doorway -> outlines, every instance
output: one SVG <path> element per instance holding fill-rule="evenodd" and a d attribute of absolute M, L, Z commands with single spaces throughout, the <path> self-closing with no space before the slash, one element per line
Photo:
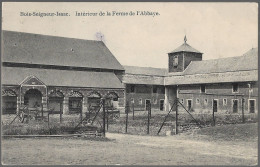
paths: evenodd
<path fill-rule="evenodd" d="M 249 98 L 249 113 L 255 113 L 255 100 L 250 100 Z"/>
<path fill-rule="evenodd" d="M 42 102 L 42 94 L 39 90 L 35 89 L 30 89 L 25 93 L 24 98 L 24 105 L 26 105 L 30 108 L 33 108 L 41 106 Z"/>
<path fill-rule="evenodd" d="M 233 113 L 237 113 L 238 111 L 238 99 L 233 99 Z"/>
<path fill-rule="evenodd" d="M 191 111 L 192 105 L 192 99 L 187 99 L 187 107 L 188 111 Z"/>
<path fill-rule="evenodd" d="M 217 112 L 218 110 L 218 100 L 217 99 L 213 99 L 213 112 Z"/>
<path fill-rule="evenodd" d="M 164 100 L 160 100 L 160 102 L 159 106 L 160 104 L 159 108 L 160 106 L 160 111 L 163 111 L 164 109 Z"/>
<path fill-rule="evenodd" d="M 149 99 L 145 99 L 145 110 L 148 110 L 148 106 L 151 104 L 151 100 Z"/>

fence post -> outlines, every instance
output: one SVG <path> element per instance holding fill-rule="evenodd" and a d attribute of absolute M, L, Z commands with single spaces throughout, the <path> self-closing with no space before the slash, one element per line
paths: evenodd
<path fill-rule="evenodd" d="M 106 114 L 107 122 L 107 129 L 108 131 L 109 123 L 109 114 L 108 109 Z"/>
<path fill-rule="evenodd" d="M 178 106 L 179 100 L 180 99 L 176 98 L 176 119 L 175 130 L 175 134 L 178 134 Z"/>
<path fill-rule="evenodd" d="M 215 119 L 214 112 L 214 108 L 213 110 L 213 126 L 215 126 Z"/>
<path fill-rule="evenodd" d="M 244 110 L 244 104 L 245 100 L 246 99 L 242 98 L 242 122 L 245 123 Z"/>
<path fill-rule="evenodd" d="M 105 122 L 106 120 L 105 115 L 106 117 L 105 108 L 105 100 L 106 99 L 102 98 L 102 102 L 103 112 L 103 137 L 105 137 Z"/>
<path fill-rule="evenodd" d="M 148 117 L 147 130 L 147 134 L 149 134 L 150 118 L 151 110 L 151 104 L 148 104 Z"/>
<path fill-rule="evenodd" d="M 62 103 L 60 103 L 60 123 L 62 123 L 62 115 L 63 107 Z"/>
<path fill-rule="evenodd" d="M 128 123 L 128 111 L 129 107 L 129 103 L 128 100 L 125 107 L 126 117 L 126 122 L 125 133 L 127 133 Z"/>
<path fill-rule="evenodd" d="M 132 104 L 133 116 L 133 121 L 134 119 L 134 103 Z"/>

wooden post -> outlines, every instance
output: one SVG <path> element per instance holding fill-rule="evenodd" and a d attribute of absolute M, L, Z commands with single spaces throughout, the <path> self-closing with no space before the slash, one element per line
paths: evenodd
<path fill-rule="evenodd" d="M 150 118 L 151 116 L 150 117 L 151 111 L 151 104 L 148 104 L 148 116 L 147 129 L 147 134 L 149 134 Z"/>
<path fill-rule="evenodd" d="M 107 129 L 108 131 L 109 123 L 109 114 L 108 109 L 106 115 L 107 121 L 106 119 L 107 123 Z"/>
<path fill-rule="evenodd" d="M 214 108 L 213 110 L 213 126 L 215 126 L 215 119 L 214 112 Z"/>
<path fill-rule="evenodd" d="M 43 105 L 42 103 L 41 108 L 42 119 L 43 121 Z"/>
<path fill-rule="evenodd" d="M 244 104 L 245 100 L 246 99 L 242 98 L 242 122 L 245 123 L 244 110 Z"/>
<path fill-rule="evenodd" d="M 134 108 L 134 103 L 132 104 L 133 116 L 133 121 L 134 119 L 134 111 L 135 113 Z"/>
<path fill-rule="evenodd" d="M 125 111 L 126 113 L 126 122 L 125 133 L 127 133 L 128 123 L 128 114 L 129 104 L 127 100 Z"/>
<path fill-rule="evenodd" d="M 106 120 L 105 115 L 106 117 L 105 108 L 105 100 L 106 99 L 102 98 L 103 112 L 103 137 L 105 137 L 105 122 Z"/>
<path fill-rule="evenodd" d="M 60 102 L 60 123 L 62 123 L 62 116 L 63 106 L 62 102 Z"/>
<path fill-rule="evenodd" d="M 179 100 L 180 99 L 176 98 L 176 120 L 175 124 L 176 122 L 175 127 L 175 134 L 178 134 L 178 106 Z"/>
<path fill-rule="evenodd" d="M 80 122 L 82 122 L 82 121 L 83 117 L 82 119 L 83 107 L 83 101 L 82 99 L 81 107 L 80 118 Z"/>
<path fill-rule="evenodd" d="M 48 123 L 49 135 L 51 132 L 50 133 L 49 121 L 49 115 L 50 115 L 48 110 L 48 117 L 47 115 L 48 119 Z"/>

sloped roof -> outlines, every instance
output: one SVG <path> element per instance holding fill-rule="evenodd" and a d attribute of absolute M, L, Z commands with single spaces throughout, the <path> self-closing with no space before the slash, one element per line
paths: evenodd
<path fill-rule="evenodd" d="M 187 43 L 186 42 L 184 43 L 180 46 L 171 52 L 170 53 L 185 52 L 202 53 L 201 52 L 197 50 L 192 47 Z"/>
<path fill-rule="evenodd" d="M 130 66 L 123 66 L 125 70 L 125 73 L 128 74 L 144 75 L 162 76 L 167 76 L 167 74 L 168 72 L 166 68 L 158 68 L 146 67 Z"/>
<path fill-rule="evenodd" d="M 258 81 L 258 70 L 253 70 L 249 71 L 236 71 L 221 73 L 213 73 L 201 74 L 185 75 L 173 76 L 165 77 L 165 85 L 176 85 L 191 84 L 195 84 L 214 83 L 223 83 L 238 82 L 257 81 Z"/>
<path fill-rule="evenodd" d="M 185 75 L 197 74 L 214 73 L 218 73 L 236 71 L 254 70 L 258 69 L 258 49 L 256 48 L 252 48 L 242 56 L 225 58 L 216 59 L 199 61 L 192 61 L 188 66 L 183 73 Z"/>
<path fill-rule="evenodd" d="M 102 41 L 96 41 L 79 39 L 60 37 L 44 35 L 25 33 L 21 32 L 7 31 L 4 30 L 2 34 L 3 34 L 3 40 L 2 42 L 3 52 L 2 62 L 14 62 L 19 63 L 40 64 L 49 65 L 64 66 L 85 67 L 92 68 L 111 69 L 118 70 L 124 70 L 121 64 L 117 60 L 114 56 L 105 45 Z"/>
<path fill-rule="evenodd" d="M 26 77 L 30 76 L 34 76 L 41 80 L 45 85 L 50 86 L 56 86 L 79 87 L 102 88 L 120 88 L 120 89 L 124 88 L 123 84 L 121 82 L 114 73 L 110 72 L 96 72 L 82 71 L 62 70 L 44 69 L 30 68 L 8 67 L 2 67 L 2 84 L 11 85 L 19 85 Z"/>
<path fill-rule="evenodd" d="M 164 76 L 160 76 L 144 75 L 136 75 L 130 74 L 127 74 L 123 75 L 123 77 L 122 82 L 128 84 L 137 84 L 154 85 L 164 85 Z"/>

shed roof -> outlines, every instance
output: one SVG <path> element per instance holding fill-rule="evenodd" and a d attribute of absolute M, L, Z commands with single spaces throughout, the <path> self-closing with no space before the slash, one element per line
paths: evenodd
<path fill-rule="evenodd" d="M 125 73 L 128 74 L 144 75 L 162 76 L 167 76 L 168 71 L 167 70 L 166 68 L 160 68 L 146 67 L 130 66 L 123 66 L 125 70 Z"/>
<path fill-rule="evenodd" d="M 2 67 L 2 84 L 11 85 L 19 85 L 26 77 L 30 76 L 34 76 L 41 80 L 45 85 L 50 86 L 58 86 L 77 87 L 81 87 L 102 88 L 124 88 L 122 83 L 121 82 L 114 73 L 110 72 L 100 72 L 78 71 L 64 70 L 44 69 L 30 68 L 8 67 Z"/>
<path fill-rule="evenodd" d="M 122 66 L 114 56 L 105 45 L 102 41 L 87 40 L 70 38 L 52 36 L 35 34 L 20 32 L 8 31 L 4 30 L 2 34 L 3 34 L 3 39 L 2 43 L 3 49 L 3 57 L 2 61 L 5 62 L 26 63 L 33 64 L 40 64 L 49 65 L 64 66 L 83 67 L 94 68 L 109 69 L 120 70 L 124 70 Z"/>
<path fill-rule="evenodd" d="M 202 53 L 201 52 L 197 50 L 192 47 L 187 43 L 186 42 L 184 43 L 180 46 L 171 52 L 170 53 L 185 52 Z"/>
<path fill-rule="evenodd" d="M 254 70 L 258 69 L 258 49 L 256 48 L 252 48 L 242 56 L 225 58 L 216 59 L 199 61 L 192 61 L 188 66 L 183 73 L 184 75 L 199 74 L 214 73 L 218 73 L 236 71 Z"/>

